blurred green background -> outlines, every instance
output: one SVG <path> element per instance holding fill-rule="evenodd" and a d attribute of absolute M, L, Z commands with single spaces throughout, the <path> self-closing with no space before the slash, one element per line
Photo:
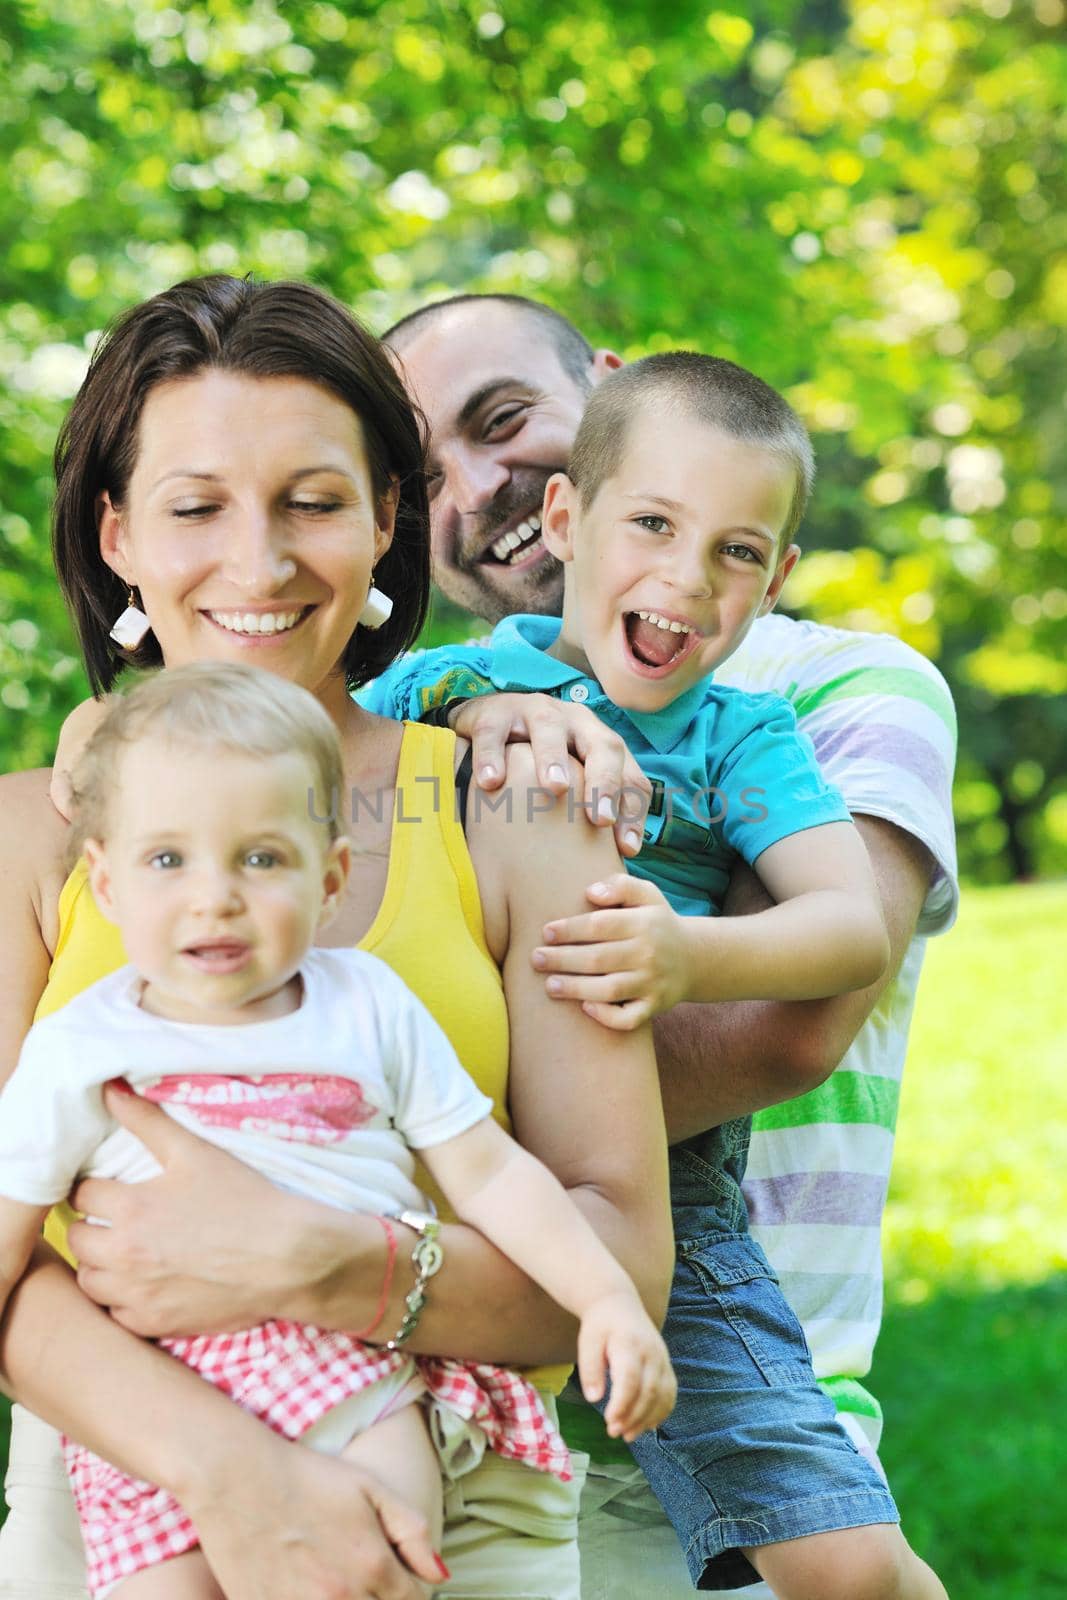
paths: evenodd
<path fill-rule="evenodd" d="M 812 428 L 821 475 L 788 605 L 823 621 L 896 632 L 939 663 L 960 708 L 956 805 L 967 892 L 959 931 L 932 947 L 906 1092 L 887 1244 L 891 1303 L 875 1376 L 888 1410 L 887 1459 L 913 1535 L 942 1568 L 954 1599 L 1038 1600 L 1067 1592 L 1067 1552 L 1055 1525 L 1055 1363 L 1067 1341 L 1062 1055 L 1067 1023 L 1062 975 L 1067 890 L 1048 883 L 1067 869 L 1067 461 L 1062 417 L 1067 344 L 1067 61 L 1064 0 L 684 0 L 394 0 L 356 5 L 255 0 L 173 5 L 154 0 L 0 0 L 0 238 L 0 751 L 5 769 L 47 762 L 60 719 L 86 688 L 50 571 L 47 534 L 51 443 L 101 327 L 126 304 L 204 269 L 313 277 L 379 328 L 431 297 L 464 287 L 542 296 L 626 356 L 686 344 L 738 359 L 787 391 Z M 463 621 L 438 603 L 430 635 L 454 636 Z"/>

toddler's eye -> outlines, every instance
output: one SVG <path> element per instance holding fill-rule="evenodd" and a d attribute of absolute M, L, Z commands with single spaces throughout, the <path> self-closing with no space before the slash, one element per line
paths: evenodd
<path fill-rule="evenodd" d="M 654 533 L 667 532 L 668 524 L 664 518 L 660 516 L 650 514 L 638 516 L 635 520 L 643 527 Z"/>
<path fill-rule="evenodd" d="M 277 865 L 279 861 L 278 855 L 268 850 L 254 850 L 247 853 L 245 859 L 245 865 L 260 869 L 267 869 Z"/>
<path fill-rule="evenodd" d="M 178 852 L 171 850 L 160 850 L 151 855 L 148 863 L 153 869 L 160 870 L 173 869 L 182 866 L 182 858 Z"/>

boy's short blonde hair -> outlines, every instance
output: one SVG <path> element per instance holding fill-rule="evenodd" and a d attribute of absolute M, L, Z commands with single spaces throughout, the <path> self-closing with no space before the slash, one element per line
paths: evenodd
<path fill-rule="evenodd" d="M 194 751 L 221 750 L 267 758 L 294 753 L 306 757 L 313 775 L 317 816 L 325 816 L 329 842 L 339 836 L 342 761 L 336 727 L 317 700 L 305 689 L 264 671 L 240 665 L 197 663 L 158 672 L 118 698 L 89 741 L 74 771 L 75 810 L 74 823 L 78 847 L 86 837 L 106 840 L 110 800 L 115 790 L 118 765 L 125 748 L 152 734 Z"/>
<path fill-rule="evenodd" d="M 616 472 L 625 454 L 630 426 L 645 411 L 680 412 L 745 443 L 753 444 L 784 460 L 794 473 L 794 492 L 780 543 L 783 552 L 798 528 L 814 485 L 815 463 L 810 439 L 802 421 L 779 393 L 759 377 L 730 361 L 690 351 L 673 351 L 642 358 L 608 375 L 593 389 L 575 438 L 567 473 L 578 489 L 583 507 L 590 505 L 602 483 Z"/>

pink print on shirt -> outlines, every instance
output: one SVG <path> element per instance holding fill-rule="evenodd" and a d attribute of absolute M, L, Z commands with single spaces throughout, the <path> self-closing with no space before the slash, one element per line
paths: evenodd
<path fill-rule="evenodd" d="M 378 1113 L 378 1108 L 367 1101 L 358 1082 L 339 1076 L 312 1076 L 289 1074 L 246 1076 L 195 1074 L 162 1077 L 142 1090 L 144 1097 L 157 1103 L 188 1108 L 202 1124 L 322 1146 L 341 1141 L 353 1130 L 367 1125 Z"/>

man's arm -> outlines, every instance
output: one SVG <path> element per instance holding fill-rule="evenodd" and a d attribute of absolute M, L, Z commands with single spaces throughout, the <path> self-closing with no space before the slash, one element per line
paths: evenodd
<path fill-rule="evenodd" d="M 693 1136 L 721 1123 L 805 1093 L 821 1084 L 839 1063 L 887 985 L 895 978 L 917 925 L 933 871 L 933 859 L 923 843 L 890 822 L 861 815 L 854 819 L 868 850 L 883 909 L 890 946 L 889 962 L 882 978 L 871 987 L 825 1000 L 797 1002 L 742 1002 L 680 1006 L 655 1020 L 654 1030 L 668 1135 L 672 1143 Z M 724 906 L 724 915 L 743 915 L 766 909 L 771 902 L 753 872 L 738 868 Z"/>

